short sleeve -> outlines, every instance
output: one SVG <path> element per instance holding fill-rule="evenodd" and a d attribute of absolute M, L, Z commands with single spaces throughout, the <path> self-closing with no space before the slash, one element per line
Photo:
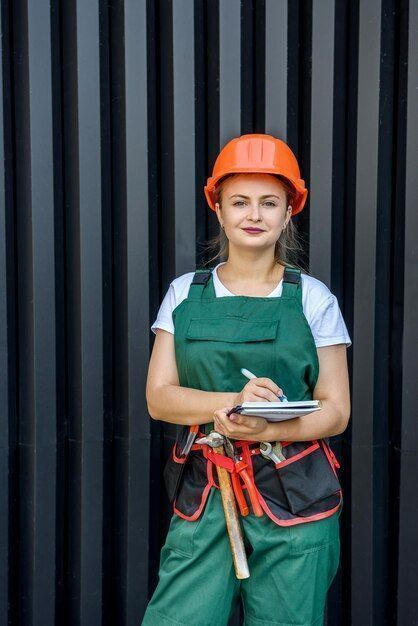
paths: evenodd
<path fill-rule="evenodd" d="M 339 306 L 338 301 L 335 295 L 331 294 L 317 307 L 312 315 L 310 322 L 312 333 L 317 347 L 321 347 L 334 344 L 345 343 L 348 347 L 352 345 L 350 337 Z"/>
<path fill-rule="evenodd" d="M 151 327 L 152 332 L 156 333 L 156 328 L 160 328 L 174 334 L 174 326 L 172 318 L 172 313 L 176 305 L 175 291 L 172 283 L 169 288 L 161 304 L 158 312 L 157 317 Z"/>

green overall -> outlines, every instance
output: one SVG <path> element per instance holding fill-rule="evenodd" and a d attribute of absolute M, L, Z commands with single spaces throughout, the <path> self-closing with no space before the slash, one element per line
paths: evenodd
<path fill-rule="evenodd" d="M 295 626 L 322 625 L 327 592 L 338 569 L 340 553 L 339 521 L 342 505 L 336 512 L 315 521 L 278 526 L 267 514 L 257 518 L 251 510 L 249 515 L 240 517 L 247 552 L 250 575 L 248 579 L 238 580 L 235 575 L 219 489 L 212 484 L 203 510 L 196 521 L 189 521 L 174 513 L 160 557 L 159 582 L 149 603 L 141 626 L 226 626 L 241 595 L 245 617 L 244 626 Z M 268 377 L 282 388 L 289 401 L 311 399 L 319 371 L 317 352 L 311 330 L 302 310 L 301 283 L 284 282 L 281 297 L 216 296 L 211 275 L 206 284 L 192 284 L 187 298 L 180 303 L 173 312 L 175 346 L 180 385 L 208 391 L 239 392 L 247 382 L 240 371 L 243 366 L 259 377 Z M 205 433 L 213 429 L 213 422 L 205 425 Z"/>

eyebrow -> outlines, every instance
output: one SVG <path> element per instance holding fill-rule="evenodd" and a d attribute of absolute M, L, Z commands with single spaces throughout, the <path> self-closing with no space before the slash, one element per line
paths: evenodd
<path fill-rule="evenodd" d="M 274 194 L 268 194 L 266 195 L 260 196 L 260 199 L 262 199 L 270 197 L 274 197 L 280 200 L 280 197 Z M 240 197 L 248 199 L 251 197 L 240 194 L 235 194 L 231 196 L 230 195 L 230 199 L 234 197 Z"/>

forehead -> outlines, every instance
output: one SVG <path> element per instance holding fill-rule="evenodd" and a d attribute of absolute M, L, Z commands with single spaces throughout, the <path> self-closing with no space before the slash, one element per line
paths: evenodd
<path fill-rule="evenodd" d="M 242 173 L 226 179 L 222 184 L 224 192 L 228 192 L 229 195 L 234 194 L 241 193 L 244 195 L 258 194 L 260 195 L 270 193 L 278 195 L 285 195 L 285 190 L 280 180 L 273 175 L 262 173 Z"/>

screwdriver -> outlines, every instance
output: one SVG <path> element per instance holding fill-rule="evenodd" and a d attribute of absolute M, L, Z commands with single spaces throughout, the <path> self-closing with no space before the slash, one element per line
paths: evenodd
<path fill-rule="evenodd" d="M 186 456 L 189 453 L 192 446 L 198 433 L 199 428 L 198 424 L 190 426 L 190 427 L 187 439 L 185 444 L 181 453 L 182 456 Z"/>

